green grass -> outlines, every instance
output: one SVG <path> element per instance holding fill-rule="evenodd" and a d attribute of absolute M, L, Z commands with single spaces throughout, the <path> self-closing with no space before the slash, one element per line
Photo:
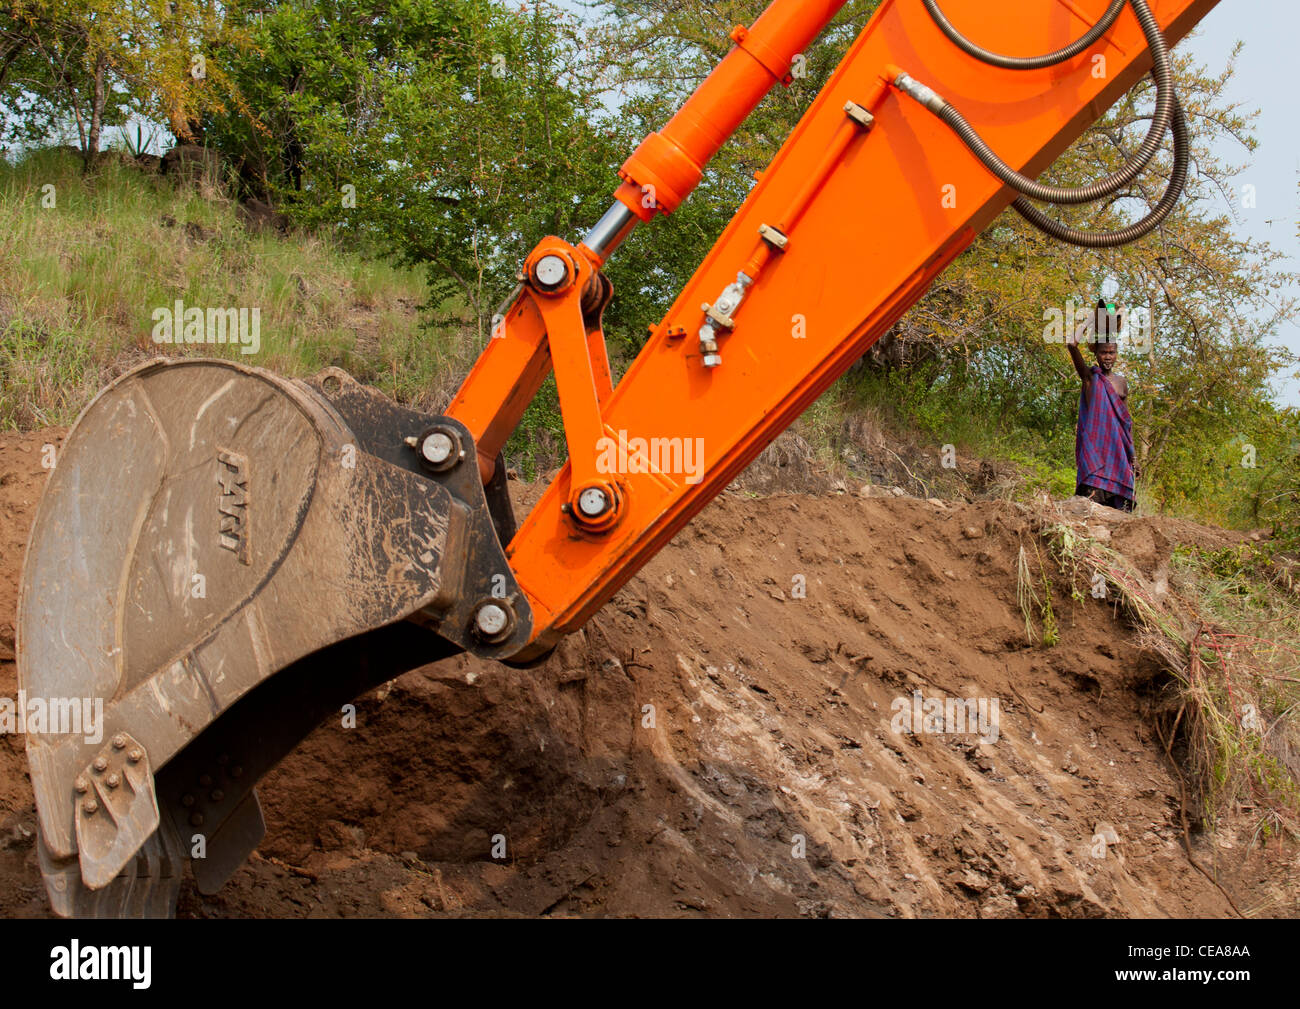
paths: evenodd
<path fill-rule="evenodd" d="M 923 370 L 908 374 L 862 371 L 848 379 L 848 393 L 856 404 L 871 405 L 886 412 L 894 426 L 917 430 L 939 444 L 953 444 L 966 454 L 979 458 L 997 459 L 1013 464 L 1021 473 L 1025 492 L 1046 491 L 1059 498 L 1074 494 L 1074 427 L 1046 429 L 1029 424 L 1021 413 L 992 397 L 980 386 L 937 382 Z"/>
<path fill-rule="evenodd" d="M 945 473 L 939 461 L 944 446 L 951 445 L 961 458 L 996 461 L 1016 475 L 998 494 L 1026 499 L 1045 490 L 1056 497 L 1069 497 L 1075 489 L 1073 429 L 1044 432 L 1026 423 L 1018 414 L 973 388 L 939 385 L 924 371 L 905 374 L 862 368 L 843 376 L 802 415 L 794 429 L 812 448 L 818 461 L 836 474 L 859 479 L 865 475 L 853 462 L 868 457 L 893 459 L 898 465 L 895 475 L 917 473 L 909 489 L 925 488 L 926 495 L 966 494 L 968 481 L 954 473 Z M 883 437 L 883 443 L 872 448 L 863 443 Z"/>
<path fill-rule="evenodd" d="M 59 150 L 35 151 L 17 164 L 0 164 L 0 430 L 68 424 L 106 381 L 129 365 L 163 353 L 235 358 L 295 377 L 337 364 L 400 400 L 430 408 L 442 404 L 469 363 L 466 328 L 455 308 L 421 314 L 428 290 L 421 275 L 338 247 L 313 235 L 252 234 L 243 225 L 231 200 L 211 199 L 108 157 L 87 177 L 79 160 Z M 260 308 L 261 351 L 247 356 L 231 345 L 173 346 L 152 341 L 153 310 L 181 298 L 187 306 Z M 51 185 L 55 206 L 41 205 Z"/>

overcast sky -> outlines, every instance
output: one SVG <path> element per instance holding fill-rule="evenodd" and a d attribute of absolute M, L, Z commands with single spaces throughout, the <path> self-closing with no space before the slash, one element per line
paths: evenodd
<path fill-rule="evenodd" d="M 1223 0 L 1202 22 L 1196 34 L 1183 43 L 1210 71 L 1218 73 L 1226 64 L 1234 44 L 1240 39 L 1245 46 L 1227 96 L 1261 112 L 1254 128 L 1259 144 L 1247 168 L 1237 179 L 1237 193 L 1246 183 L 1256 187 L 1256 209 L 1236 208 L 1238 235 L 1266 241 L 1289 256 L 1285 269 L 1300 272 L 1300 188 L 1300 116 L 1297 112 L 1297 93 L 1300 89 L 1294 40 L 1300 32 L 1300 4 L 1294 0 Z M 1300 355 L 1300 324 L 1293 320 L 1283 324 L 1278 340 Z M 1281 389 L 1282 402 L 1300 407 L 1300 382 L 1293 377 Z M 1236 164 L 1247 160 L 1240 146 L 1233 144 L 1221 152 L 1226 161 Z M 1291 296 L 1300 297 L 1300 291 L 1292 287 Z"/>

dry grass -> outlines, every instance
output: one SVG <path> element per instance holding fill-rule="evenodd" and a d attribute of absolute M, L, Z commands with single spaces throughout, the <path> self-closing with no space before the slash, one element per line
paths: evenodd
<path fill-rule="evenodd" d="M 446 395 L 446 388 L 468 350 L 456 311 L 420 315 L 428 291 L 421 276 L 374 259 L 340 251 L 322 237 L 250 233 L 227 198 L 208 199 L 111 157 L 85 177 L 79 160 L 57 150 L 35 152 L 16 165 L 0 162 L 0 412 L 0 430 L 68 424 L 101 386 L 126 366 L 164 352 L 233 357 L 289 375 L 307 375 L 329 365 L 341 366 L 400 400 L 424 405 Z M 153 311 L 180 299 L 188 306 L 260 309 L 261 351 L 242 355 L 237 345 L 174 346 L 152 341 Z"/>
<path fill-rule="evenodd" d="M 1274 565 L 1264 552 L 1252 547 L 1211 553 L 1180 549 L 1174 556 L 1169 591 L 1160 595 L 1121 554 L 1068 524 L 1051 524 L 1043 531 L 1077 599 L 1083 596 L 1078 583 L 1093 571 L 1102 575 L 1120 610 L 1139 632 L 1141 642 L 1170 674 L 1151 711 L 1158 733 L 1184 777 L 1189 816 L 1211 824 L 1227 810 L 1249 814 L 1255 819 L 1257 839 L 1285 832 L 1300 839 L 1300 610 L 1293 596 L 1269 576 Z"/>

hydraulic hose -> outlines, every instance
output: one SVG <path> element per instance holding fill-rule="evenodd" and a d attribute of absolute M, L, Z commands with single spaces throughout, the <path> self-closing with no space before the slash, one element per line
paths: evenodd
<path fill-rule="evenodd" d="M 1084 51 L 1100 38 L 1116 21 L 1127 0 L 1113 0 L 1099 22 L 1077 41 L 1055 52 L 1035 57 L 1014 57 L 1001 55 L 982 48 L 961 35 L 941 11 L 936 0 L 923 0 L 926 9 L 938 27 L 956 46 L 979 60 L 1002 68 L 1024 70 L 1045 68 L 1065 61 Z"/>
<path fill-rule="evenodd" d="M 1002 181 L 1031 199 L 1062 205 L 1075 205 L 1092 202 L 1112 194 L 1130 183 L 1148 164 L 1160 147 L 1164 136 L 1169 129 L 1174 99 L 1174 89 L 1168 51 L 1158 25 L 1145 0 L 1127 0 L 1140 23 L 1153 57 L 1153 73 L 1157 90 L 1156 107 L 1153 122 L 1136 155 L 1118 172 L 1083 187 L 1067 188 L 1044 185 L 1016 171 L 999 158 L 955 108 L 928 88 L 904 74 L 895 83 L 923 104 L 948 125 L 980 160 Z M 958 45 L 975 57 L 984 60 L 977 47 L 963 39 Z M 927 10 L 937 11 L 934 0 L 925 0 Z"/>
<path fill-rule="evenodd" d="M 1065 188 L 1045 185 L 1014 170 L 993 151 L 955 107 L 925 85 L 900 72 L 893 83 L 943 121 L 996 177 L 1022 194 L 1012 206 L 1034 225 L 1059 240 L 1092 248 L 1108 248 L 1128 243 L 1149 233 L 1164 220 L 1182 193 L 1188 175 L 1189 139 L 1186 120 L 1175 93 L 1167 45 L 1146 0 L 1113 0 L 1100 21 L 1082 37 L 1061 50 L 1038 57 L 1009 57 L 986 50 L 960 35 L 938 7 L 937 0 L 923 0 L 925 7 L 941 31 L 962 50 L 980 61 L 1005 68 L 1023 70 L 1055 65 L 1083 52 L 1113 25 L 1126 2 L 1132 7 L 1151 51 L 1157 95 L 1153 122 L 1136 155 L 1121 170 L 1085 186 Z M 1031 205 L 1028 199 L 1064 205 L 1088 204 L 1111 195 L 1132 182 L 1158 152 L 1165 134 L 1172 126 L 1175 139 L 1175 164 L 1166 193 L 1148 217 L 1115 233 L 1083 232 L 1053 220 Z"/>
<path fill-rule="evenodd" d="M 1180 199 L 1188 177 L 1190 133 L 1181 104 L 1176 99 L 1172 122 L 1174 137 L 1174 164 L 1169 183 L 1160 201 L 1145 218 L 1115 232 L 1086 232 L 1064 224 L 1049 217 L 1023 197 L 1018 198 L 1011 206 L 1033 225 L 1052 237 L 1070 244 L 1096 249 L 1118 247 L 1142 238 L 1159 226 Z"/>

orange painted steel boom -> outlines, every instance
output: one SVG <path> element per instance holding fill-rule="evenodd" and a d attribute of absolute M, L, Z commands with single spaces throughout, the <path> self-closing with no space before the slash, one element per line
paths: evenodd
<path fill-rule="evenodd" d="M 649 137 L 623 166 L 618 202 L 581 245 L 547 237 L 529 254 L 520 291 L 448 411 L 474 434 L 483 477 L 551 367 L 555 371 L 570 458 L 508 545 L 510 566 L 533 611 L 533 638 L 519 659 L 536 655 L 579 626 L 908 309 L 938 275 L 1018 194 L 1000 182 L 934 114 L 895 85 L 900 71 L 944 95 L 1009 166 L 1036 176 L 1152 66 L 1152 57 L 1134 11 L 1126 7 L 1108 32 L 1086 50 L 1058 66 L 1029 70 L 1002 69 L 968 56 L 943 34 L 920 0 L 885 0 L 619 383 L 613 389 L 600 320 L 613 291 L 599 268 L 637 221 L 672 211 L 698 182 L 704 165 L 840 8 L 841 1 L 776 0 L 751 29 L 734 30 L 735 48 L 661 133 Z M 968 40 L 1003 53 L 1032 55 L 1063 47 L 1101 19 L 1107 0 L 944 0 L 943 13 Z M 1150 9 L 1171 46 L 1187 34 L 1218 0 L 1149 0 Z"/>

